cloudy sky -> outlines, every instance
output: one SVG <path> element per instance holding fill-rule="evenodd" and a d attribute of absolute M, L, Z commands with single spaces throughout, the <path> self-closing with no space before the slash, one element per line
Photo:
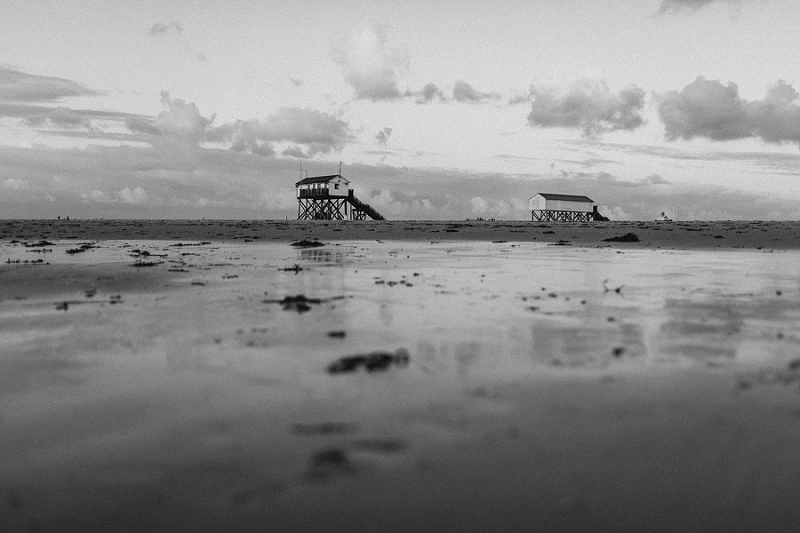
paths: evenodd
<path fill-rule="evenodd" d="M 226 1 L 4 0 L 0 29 L 0 218 L 113 218 L 297 218 L 294 184 L 303 175 L 336 174 L 340 160 L 358 195 L 391 219 L 530 219 L 526 200 L 537 192 L 587 194 L 613 219 L 653 219 L 664 209 L 682 219 L 800 219 L 800 56 L 797 52 L 800 5 L 794 0 L 510 0 L 494 4 L 469 0 Z"/>

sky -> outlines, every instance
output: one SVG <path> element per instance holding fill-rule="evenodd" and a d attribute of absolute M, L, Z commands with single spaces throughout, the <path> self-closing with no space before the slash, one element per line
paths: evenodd
<path fill-rule="evenodd" d="M 4 0 L 0 28 L 0 218 L 158 218 L 293 219 L 298 216 L 294 185 L 301 177 L 343 172 L 358 196 L 390 219 L 531 219 L 527 199 L 539 192 L 588 195 L 613 220 L 651 220 L 664 211 L 680 220 L 800 220 L 800 57 L 797 51 L 800 4 L 792 0 L 508 0 L 495 4 L 466 0 L 225 1 Z"/>

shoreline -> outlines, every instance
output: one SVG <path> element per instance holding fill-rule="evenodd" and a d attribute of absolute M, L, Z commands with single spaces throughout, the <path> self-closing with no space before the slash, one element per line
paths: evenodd
<path fill-rule="evenodd" d="M 247 243 L 270 242 L 290 242 L 305 239 L 328 241 L 356 240 L 534 242 L 556 245 L 573 245 L 587 247 L 607 247 L 669 249 L 722 249 L 789 250 L 800 249 L 800 221 L 712 221 L 671 222 L 623 221 L 580 223 L 544 223 L 524 221 L 489 221 L 477 220 L 427 221 L 421 220 L 369 221 L 193 220 L 149 220 L 115 219 L 71 220 L 32 219 L 28 220 L 0 220 L 0 241 L 74 240 L 185 240 L 223 242 L 238 240 Z M 619 242 L 607 240 L 631 235 L 639 241 Z"/>

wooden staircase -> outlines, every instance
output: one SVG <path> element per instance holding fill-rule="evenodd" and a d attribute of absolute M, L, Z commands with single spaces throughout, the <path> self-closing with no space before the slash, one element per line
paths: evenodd
<path fill-rule="evenodd" d="M 357 199 L 354 195 L 353 190 L 350 190 L 347 199 L 348 203 L 352 206 L 352 219 L 357 220 L 365 220 L 365 215 L 374 220 L 386 220 L 383 216 L 368 204 L 365 203 Z"/>

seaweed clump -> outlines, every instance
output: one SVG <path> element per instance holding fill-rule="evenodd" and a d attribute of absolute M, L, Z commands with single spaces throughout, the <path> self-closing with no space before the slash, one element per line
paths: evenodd
<path fill-rule="evenodd" d="M 324 243 L 320 242 L 317 240 L 311 240 L 303 239 L 303 240 L 292 242 L 290 246 L 299 247 L 303 247 L 307 248 L 312 247 L 319 247 L 324 246 Z"/>
<path fill-rule="evenodd" d="M 639 237 L 634 233 L 630 232 L 620 236 L 611 237 L 603 240 L 603 242 L 640 242 Z"/>
<path fill-rule="evenodd" d="M 360 354 L 342 357 L 328 366 L 327 371 L 331 374 L 350 373 L 355 372 L 362 368 L 370 373 L 378 371 L 385 371 L 393 366 L 402 367 L 408 366 L 410 358 L 408 351 L 404 348 L 400 348 L 393 353 L 385 351 L 377 351 L 366 354 Z"/>

